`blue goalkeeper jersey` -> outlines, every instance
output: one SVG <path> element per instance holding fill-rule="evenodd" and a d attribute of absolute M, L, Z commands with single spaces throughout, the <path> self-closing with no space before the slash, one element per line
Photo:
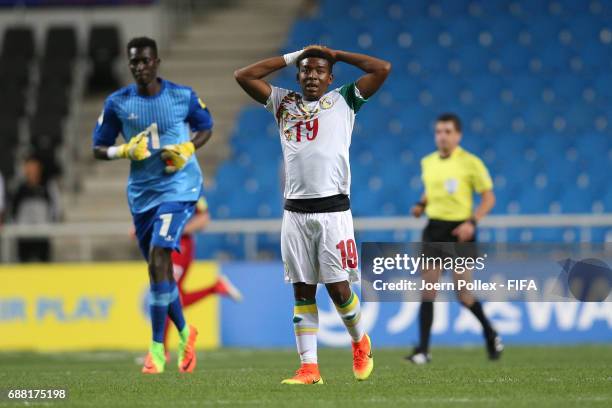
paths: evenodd
<path fill-rule="evenodd" d="M 195 155 L 190 158 L 185 167 L 173 174 L 164 173 L 165 164 L 161 157 L 161 148 L 166 145 L 186 142 L 190 140 L 190 130 L 194 132 L 211 129 L 213 125 L 212 117 L 206 106 L 191 88 L 162 79 L 160 92 L 152 96 L 139 95 L 135 84 L 127 86 L 111 94 L 106 100 L 93 134 L 93 146 L 113 146 L 120 132 L 126 142 L 143 131 L 147 131 L 151 156 L 143 161 L 132 161 L 127 188 L 128 202 L 132 213 L 141 213 L 165 202 L 186 201 L 197 201 L 202 187 L 202 174 Z"/>

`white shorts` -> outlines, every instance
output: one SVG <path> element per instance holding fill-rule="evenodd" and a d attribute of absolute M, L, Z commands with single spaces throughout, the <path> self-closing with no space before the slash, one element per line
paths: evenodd
<path fill-rule="evenodd" d="M 284 210 L 281 234 L 281 250 L 285 273 L 285 281 L 292 283 L 303 282 L 307 284 L 332 283 L 343 281 L 355 282 L 359 280 L 357 247 L 355 243 L 352 216 L 351 211 L 323 213 L 299 213 Z"/>

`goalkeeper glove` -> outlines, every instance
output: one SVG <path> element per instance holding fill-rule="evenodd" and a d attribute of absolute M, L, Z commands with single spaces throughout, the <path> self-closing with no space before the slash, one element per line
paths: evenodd
<path fill-rule="evenodd" d="M 191 142 L 184 142 L 186 143 L 179 144 L 167 145 L 162 148 L 161 158 L 166 161 L 166 165 L 165 169 L 166 173 L 175 173 L 184 167 L 189 159 L 195 151 L 195 145 Z"/>
<path fill-rule="evenodd" d="M 118 146 L 114 156 L 118 158 L 123 158 L 132 160 L 136 161 L 140 161 L 146 159 L 152 155 L 148 149 L 148 137 L 146 136 L 147 132 L 142 132 L 130 139 L 128 143 Z"/>

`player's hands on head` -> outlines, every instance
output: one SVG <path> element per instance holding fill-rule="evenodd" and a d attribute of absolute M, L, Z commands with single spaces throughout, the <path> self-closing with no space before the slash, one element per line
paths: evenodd
<path fill-rule="evenodd" d="M 152 155 L 148 149 L 148 143 L 149 139 L 146 132 L 142 132 L 130 139 L 131 140 L 127 143 L 119 146 L 118 149 L 117 156 L 123 158 L 129 159 L 135 161 L 140 161 L 146 159 Z"/>
<path fill-rule="evenodd" d="M 301 51 L 304 52 L 308 50 L 315 49 L 328 54 L 331 56 L 334 61 L 336 61 L 336 50 L 331 49 L 325 46 L 316 44 L 312 44 L 307 46 Z"/>
<path fill-rule="evenodd" d="M 195 145 L 191 142 L 186 142 L 181 144 L 177 144 L 167 145 L 162 148 L 161 159 L 166 162 L 165 172 L 171 174 L 176 172 L 183 168 L 195 151 Z"/>

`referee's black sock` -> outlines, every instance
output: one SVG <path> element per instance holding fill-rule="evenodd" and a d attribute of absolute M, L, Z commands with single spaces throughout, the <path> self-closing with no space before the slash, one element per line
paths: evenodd
<path fill-rule="evenodd" d="M 433 301 L 425 301 L 421 303 L 419 314 L 420 342 L 418 349 L 419 352 L 428 353 L 429 349 L 430 336 L 433 320 Z"/>
<path fill-rule="evenodd" d="M 469 309 L 479 321 L 482 325 L 485 337 L 489 338 L 495 333 L 489 321 L 485 315 L 483 311 L 481 303 L 479 301 L 475 301 Z"/>

